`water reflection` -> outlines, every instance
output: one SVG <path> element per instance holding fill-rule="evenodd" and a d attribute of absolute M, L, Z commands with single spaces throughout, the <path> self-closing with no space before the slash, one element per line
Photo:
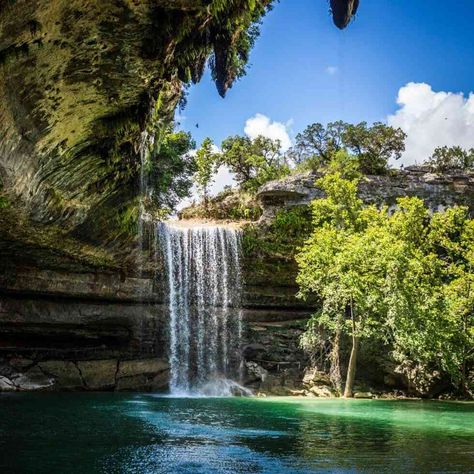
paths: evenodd
<path fill-rule="evenodd" d="M 346 472 L 470 472 L 474 463 L 474 405 L 445 403 L 328 400 L 324 401 L 266 400 L 234 398 L 186 399 L 161 398 L 147 395 L 81 394 L 17 395 L 0 398 L 0 472 L 71 473 L 275 473 Z"/>

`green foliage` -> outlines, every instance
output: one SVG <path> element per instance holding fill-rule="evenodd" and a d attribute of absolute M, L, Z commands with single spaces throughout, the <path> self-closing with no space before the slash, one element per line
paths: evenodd
<path fill-rule="evenodd" d="M 244 191 L 229 188 L 223 191 L 216 196 L 208 199 L 208 203 L 202 203 L 194 204 L 182 210 L 180 213 L 181 218 L 186 219 L 198 218 L 203 219 L 228 220 L 237 221 L 241 220 L 254 221 L 258 219 L 261 215 L 261 209 L 253 194 Z"/>
<path fill-rule="evenodd" d="M 219 164 L 227 166 L 234 175 L 235 179 L 242 189 L 249 191 L 254 192 L 262 185 L 270 180 L 277 179 L 289 174 L 289 169 L 284 156 L 280 150 L 280 141 L 260 136 L 254 139 L 242 136 L 233 136 L 226 139 L 222 142 L 222 151 L 219 158 Z"/>
<path fill-rule="evenodd" d="M 211 4 L 208 9 L 221 20 L 217 26 L 209 29 L 209 37 L 213 47 L 213 53 L 209 62 L 212 76 L 216 84 L 219 94 L 223 97 L 236 79 L 245 75 L 250 53 L 259 34 L 259 26 L 261 19 L 271 7 L 271 0 L 258 1 L 252 0 L 239 0 L 231 2 L 222 0 Z"/>
<path fill-rule="evenodd" d="M 449 147 L 445 146 L 436 148 L 426 164 L 435 172 L 459 172 L 474 171 L 474 148 L 466 150 L 458 146 Z"/>
<path fill-rule="evenodd" d="M 313 294 L 322 299 L 322 310 L 313 317 L 315 322 L 333 332 L 342 331 L 352 336 L 356 342 L 359 338 L 380 339 L 391 344 L 394 358 L 400 362 L 411 361 L 428 369 L 441 371 L 449 375 L 455 386 L 469 391 L 467 375 L 474 362 L 474 323 L 473 319 L 474 301 L 472 288 L 473 278 L 474 221 L 468 218 L 467 208 L 456 207 L 443 212 L 431 214 L 419 198 L 400 198 L 396 212 L 389 214 L 386 208 L 378 209 L 373 206 L 365 206 L 357 196 L 357 179 L 343 179 L 339 171 L 319 179 L 317 184 L 325 191 L 327 198 L 312 202 L 314 231 L 297 256 L 299 271 L 297 279 L 302 297 Z"/>
<path fill-rule="evenodd" d="M 399 159 L 405 148 L 405 142 L 406 134 L 399 128 L 394 128 L 378 122 L 369 127 L 365 121 L 355 125 L 345 123 L 340 121 L 330 123 L 325 127 L 319 123 L 311 124 L 301 133 L 297 135 L 295 146 L 289 151 L 289 157 L 299 166 L 307 169 L 318 170 L 328 164 L 339 152 L 344 151 L 358 163 L 360 171 L 366 174 L 383 174 L 387 172 L 389 159 Z"/>
<path fill-rule="evenodd" d="M 405 144 L 406 134 L 399 128 L 396 129 L 379 122 L 374 123 L 372 127 L 368 127 L 366 122 L 362 122 L 356 125 L 348 125 L 344 133 L 343 141 L 348 150 L 353 153 L 358 157 L 360 168 L 363 173 L 370 174 L 384 174 L 388 168 L 388 163 L 390 159 L 399 159 L 405 148 Z"/>
<path fill-rule="evenodd" d="M 217 163 L 217 157 L 212 140 L 210 138 L 206 138 L 199 149 L 197 150 L 195 158 L 196 172 L 194 176 L 194 180 L 198 189 L 199 194 L 204 201 L 205 206 L 207 206 L 209 195 L 209 187 L 212 183 Z"/>
<path fill-rule="evenodd" d="M 327 164 L 335 153 L 343 148 L 343 134 L 348 124 L 341 121 L 333 122 L 327 124 L 326 129 L 322 124 L 318 123 L 311 124 L 301 133 L 297 134 L 294 147 L 290 151 L 289 155 L 296 164 L 301 164 L 309 160 L 316 168 L 321 165 Z"/>
<path fill-rule="evenodd" d="M 145 168 L 148 182 L 152 191 L 148 198 L 151 199 L 153 204 L 159 208 L 172 211 L 179 200 L 188 196 L 193 183 L 192 178 L 196 170 L 196 166 L 194 158 L 189 152 L 196 147 L 190 134 L 183 131 L 174 132 L 171 126 L 165 130 L 161 139 L 151 149 L 146 161 Z"/>
<path fill-rule="evenodd" d="M 299 246 L 302 245 L 310 233 L 312 228 L 311 210 L 309 206 L 301 205 L 288 209 L 284 209 L 277 212 L 271 224 L 263 229 L 256 227 L 250 227 L 245 231 L 243 241 L 245 254 L 270 258 L 281 257 L 287 260 L 292 260 Z"/>

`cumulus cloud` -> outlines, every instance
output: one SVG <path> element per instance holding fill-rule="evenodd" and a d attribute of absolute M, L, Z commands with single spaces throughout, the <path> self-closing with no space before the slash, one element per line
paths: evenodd
<path fill-rule="evenodd" d="M 325 72 L 329 75 L 335 75 L 338 71 L 338 67 L 334 66 L 328 66 L 325 68 Z"/>
<path fill-rule="evenodd" d="M 291 147 L 292 143 L 288 131 L 290 124 L 289 122 L 285 124 L 280 122 L 273 121 L 268 117 L 260 113 L 258 113 L 246 121 L 244 131 L 246 135 L 253 139 L 260 135 L 275 140 L 280 140 L 282 151 L 286 151 Z"/>
<path fill-rule="evenodd" d="M 406 150 L 403 156 L 397 163 L 406 165 L 419 164 L 426 160 L 437 146 L 451 146 L 458 145 L 465 148 L 474 147 L 474 93 L 470 93 L 468 97 L 461 93 L 446 92 L 442 91 L 435 92 L 428 83 L 411 83 L 407 84 L 399 90 L 397 101 L 399 108 L 395 113 L 387 118 L 388 124 L 402 129 L 407 133 Z"/>

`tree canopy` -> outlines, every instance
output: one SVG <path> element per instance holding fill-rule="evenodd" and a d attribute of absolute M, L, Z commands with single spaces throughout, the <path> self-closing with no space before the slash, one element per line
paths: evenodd
<path fill-rule="evenodd" d="M 163 136 L 160 141 L 153 144 L 146 154 L 145 166 L 146 179 L 149 184 L 152 191 L 146 198 L 149 199 L 164 212 L 171 212 L 179 201 L 189 195 L 193 182 L 193 175 L 196 170 L 196 166 L 194 158 L 190 152 L 195 148 L 195 143 L 190 134 L 183 131 L 175 131 L 172 126 L 163 131 Z"/>
<path fill-rule="evenodd" d="M 218 155 L 210 138 L 206 138 L 201 145 L 201 147 L 197 150 L 195 158 L 196 173 L 195 173 L 194 178 L 198 191 L 206 207 L 209 199 L 209 187 L 214 180 L 217 165 Z"/>
<path fill-rule="evenodd" d="M 380 339 L 391 347 L 393 358 L 400 363 L 416 364 L 432 371 L 437 370 L 449 375 L 454 386 L 472 393 L 472 381 L 468 380 L 468 369 L 474 364 L 473 277 L 474 221 L 469 219 L 467 208 L 457 207 L 431 214 L 419 198 L 400 198 L 397 209 L 391 215 L 386 207 L 365 206 L 357 196 L 358 178 L 344 179 L 339 171 L 323 176 L 317 183 L 326 193 L 326 198 L 312 202 L 314 231 L 298 255 L 300 295 L 316 294 L 322 301 L 321 310 L 313 316 L 312 325 L 317 324 L 331 331 L 334 337 L 341 332 L 351 337 L 352 345 L 344 394 L 351 397 L 354 382 L 359 341 L 361 338 Z"/>
<path fill-rule="evenodd" d="M 450 147 L 444 146 L 442 147 L 437 147 L 427 162 L 428 166 L 435 172 L 457 172 L 474 171 L 474 148 L 467 150 L 457 146 Z"/>
<path fill-rule="evenodd" d="M 394 128 L 379 122 L 374 123 L 370 128 L 365 121 L 355 125 L 346 123 L 342 121 L 328 123 L 326 127 L 319 123 L 311 124 L 301 133 L 296 136 L 296 143 L 289 154 L 295 163 L 300 164 L 307 162 L 313 169 L 328 164 L 339 150 L 343 150 L 351 154 L 357 159 L 361 172 L 368 174 L 384 174 L 388 169 L 390 159 L 399 159 L 405 148 L 405 142 L 406 134 L 399 128 Z"/>
<path fill-rule="evenodd" d="M 270 180 L 279 178 L 289 173 L 289 168 L 286 162 L 286 158 L 281 151 L 281 145 L 279 140 L 274 140 L 261 136 L 259 136 L 254 139 L 244 136 L 233 136 L 224 140 L 221 145 L 222 149 L 218 159 L 219 165 L 226 165 L 234 175 L 236 182 L 240 185 L 242 189 L 254 191 L 263 184 Z"/>

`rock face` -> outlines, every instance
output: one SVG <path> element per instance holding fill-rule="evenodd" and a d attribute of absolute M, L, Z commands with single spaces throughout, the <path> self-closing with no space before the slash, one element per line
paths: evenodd
<path fill-rule="evenodd" d="M 29 218 L 43 224 L 60 224 L 73 234 L 89 242 L 106 241 L 118 235 L 121 221 L 135 208 L 138 189 L 142 133 L 147 132 L 158 140 L 163 127 L 171 121 L 184 85 L 199 81 L 209 58 L 218 91 L 222 96 L 243 72 L 254 37 L 254 28 L 274 0 L 227 0 L 210 2 L 206 0 L 54 0 L 18 0 L 0 2 L 0 172 L 0 185 L 8 194 L 11 201 L 26 208 Z M 333 0 L 332 7 L 337 26 L 345 26 L 354 12 L 353 0 Z"/>
<path fill-rule="evenodd" d="M 164 293 L 161 279 L 132 277 L 119 272 L 79 267 L 75 268 L 69 263 L 65 268 L 45 269 L 45 262 L 40 262 L 40 268 L 29 266 L 6 267 L 0 276 L 0 390 L 166 390 L 168 383 L 168 305 L 163 303 Z M 246 359 L 262 365 L 271 375 L 266 386 L 292 386 L 303 368 L 301 361 L 304 357 L 298 347 L 298 338 L 310 309 L 294 309 L 282 296 L 256 302 L 254 291 L 246 290 L 243 317 L 246 323 L 248 346 L 245 350 Z M 258 346 L 251 346 L 254 340 Z"/>
<path fill-rule="evenodd" d="M 158 139 L 162 130 L 172 119 L 184 85 L 200 81 L 208 58 L 213 57 L 213 72 L 222 95 L 242 73 L 246 58 L 241 58 L 240 70 L 231 60 L 237 47 L 245 50 L 241 43 L 266 11 L 271 0 L 210 2 L 203 0 L 123 0 L 54 0 L 20 0 L 0 2 L 0 183 L 14 204 L 23 206 L 32 222 L 62 225 L 72 234 L 90 242 L 104 242 L 118 235 L 121 219 L 134 209 L 139 188 L 140 148 L 144 131 Z"/>
<path fill-rule="evenodd" d="M 474 213 L 474 174 L 439 175 L 428 172 L 421 168 L 412 167 L 403 171 L 398 171 L 386 176 L 365 176 L 361 181 L 359 187 L 359 196 L 368 204 L 385 205 L 392 206 L 396 204 L 396 199 L 403 196 L 418 197 L 424 200 L 432 210 L 438 210 L 457 204 L 467 206 Z M 268 221 L 272 219 L 277 211 L 286 208 L 309 204 L 312 200 L 323 197 L 323 193 L 314 183 L 322 175 L 317 173 L 307 173 L 305 174 L 293 175 L 281 180 L 269 182 L 260 189 L 258 194 L 263 210 L 262 221 Z"/>

